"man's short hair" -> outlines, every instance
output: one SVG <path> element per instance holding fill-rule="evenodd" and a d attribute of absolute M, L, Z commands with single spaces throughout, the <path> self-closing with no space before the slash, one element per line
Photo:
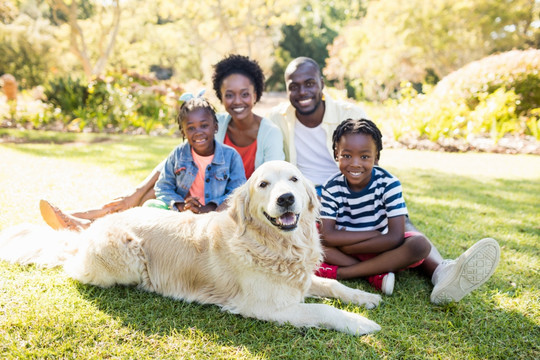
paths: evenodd
<path fill-rule="evenodd" d="M 289 63 L 285 70 L 284 76 L 286 81 L 288 77 L 288 76 L 298 69 L 300 66 L 308 64 L 314 66 L 318 74 L 322 77 L 320 67 L 316 61 L 311 58 L 307 57 L 297 57 Z"/>

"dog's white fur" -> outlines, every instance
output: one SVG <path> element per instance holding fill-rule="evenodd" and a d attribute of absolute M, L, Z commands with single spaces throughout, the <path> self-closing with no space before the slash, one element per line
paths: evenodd
<path fill-rule="evenodd" d="M 179 213 L 150 208 L 136 208 L 95 221 L 90 228 L 80 233 L 22 226 L 5 230 L 0 237 L 0 259 L 26 264 L 34 263 L 48 267 L 62 265 L 70 276 L 84 283 L 107 287 L 117 284 L 131 285 L 177 299 L 217 305 L 228 311 L 259 319 L 291 324 L 295 326 L 323 327 L 357 335 L 370 333 L 380 330 L 379 325 L 357 314 L 340 310 L 325 304 L 304 304 L 303 298 L 310 295 L 334 297 L 370 308 L 377 306 L 381 300 L 380 296 L 347 287 L 334 280 L 317 277 L 312 274 L 321 260 L 321 246 L 315 224 L 319 205 L 314 189 L 295 167 L 283 161 L 272 161 L 264 164 L 256 170 L 246 184 L 237 189 L 229 199 L 230 206 L 227 211 L 196 215 L 190 212 Z M 288 212 L 285 224 L 291 225 L 291 212 L 300 216 L 295 229 L 283 229 L 270 221 L 265 214 L 275 219 Z M 283 195 L 289 196 L 283 205 Z"/>

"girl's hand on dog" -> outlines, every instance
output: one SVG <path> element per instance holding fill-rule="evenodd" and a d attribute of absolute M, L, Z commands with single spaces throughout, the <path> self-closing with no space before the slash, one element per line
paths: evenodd
<path fill-rule="evenodd" d="M 209 204 L 202 206 L 199 208 L 197 213 L 205 213 L 209 212 L 214 211 L 217 209 L 217 205 L 214 203 L 209 203 Z"/>
<path fill-rule="evenodd" d="M 179 211 L 184 211 L 189 210 L 196 214 L 205 213 L 216 210 L 217 206 L 215 203 L 211 203 L 204 205 L 203 205 L 198 201 L 199 197 L 188 197 L 185 201 L 183 208 L 184 209 Z"/>
<path fill-rule="evenodd" d="M 199 197 L 190 197 L 188 196 L 185 200 L 183 208 L 183 212 L 189 210 L 195 213 L 199 213 L 200 209 L 203 205 L 198 201 Z"/>

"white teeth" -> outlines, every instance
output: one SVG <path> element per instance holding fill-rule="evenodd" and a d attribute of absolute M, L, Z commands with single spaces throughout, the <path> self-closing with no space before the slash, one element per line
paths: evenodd
<path fill-rule="evenodd" d="M 276 226 L 285 231 L 287 231 L 295 229 L 297 225 L 299 217 L 300 216 L 291 212 L 287 213 L 286 213 L 276 218 L 272 217 L 265 212 L 263 211 L 264 214 L 269 221 L 275 226 Z"/>
<path fill-rule="evenodd" d="M 306 99 L 308 100 L 301 100 L 298 102 L 302 105 L 306 105 L 310 103 L 311 101 L 311 99 Z"/>
<path fill-rule="evenodd" d="M 349 172 L 350 174 L 354 176 L 358 176 L 362 174 L 362 172 Z"/>
<path fill-rule="evenodd" d="M 293 225 L 295 224 L 297 220 L 297 216 L 291 213 L 289 213 L 277 218 L 276 217 L 276 222 L 281 225 L 288 226 Z"/>
<path fill-rule="evenodd" d="M 246 108 L 244 107 L 242 108 L 236 108 L 232 109 L 234 112 L 239 113 L 243 112 Z"/>

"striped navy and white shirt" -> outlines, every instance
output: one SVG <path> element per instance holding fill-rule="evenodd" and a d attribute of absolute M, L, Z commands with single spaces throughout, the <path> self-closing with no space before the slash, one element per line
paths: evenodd
<path fill-rule="evenodd" d="M 321 218 L 335 220 L 337 228 L 344 228 L 349 231 L 364 231 L 377 230 L 384 234 L 388 232 L 388 218 L 407 214 L 407 209 L 402 193 L 402 187 L 400 181 L 387 171 L 377 166 L 373 166 L 370 183 L 360 192 L 351 192 L 342 173 L 338 173 L 330 178 L 324 186 L 322 192 L 322 201 Z"/>

